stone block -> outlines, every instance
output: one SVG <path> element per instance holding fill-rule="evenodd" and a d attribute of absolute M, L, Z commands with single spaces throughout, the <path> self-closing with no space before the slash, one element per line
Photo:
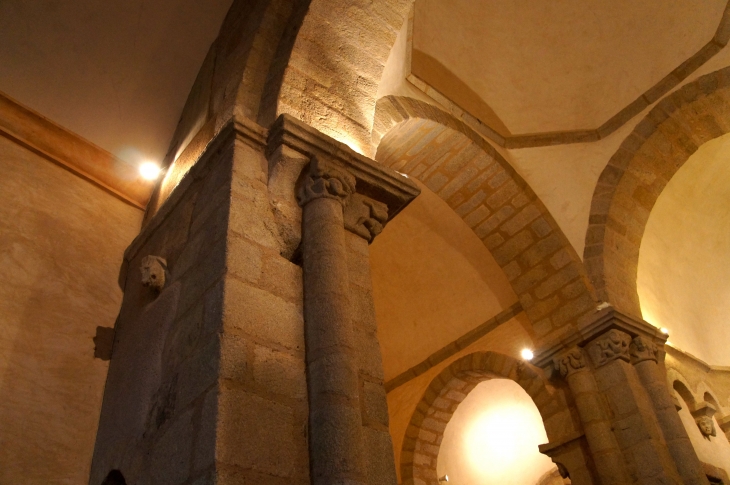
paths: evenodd
<path fill-rule="evenodd" d="M 194 354 L 180 365 L 180 369 L 178 375 L 178 393 L 175 405 L 176 409 L 184 409 L 194 400 L 200 396 L 217 381 L 219 368 L 220 356 L 220 343 L 217 335 L 212 335 L 209 339 L 206 345 L 200 347 Z"/>
<path fill-rule="evenodd" d="M 220 369 L 220 378 L 225 379 L 229 379 L 241 383 L 251 384 L 252 379 L 253 343 L 248 339 L 241 335 L 229 331 L 221 334 Z"/>
<path fill-rule="evenodd" d="M 188 477 L 191 468 L 193 435 L 192 409 L 175 417 L 153 448 L 151 463 L 151 481 L 156 484 L 163 485 L 181 485 Z"/>
<path fill-rule="evenodd" d="M 265 341 L 280 345 L 288 349 L 303 351 L 304 347 L 304 327 L 301 304 L 294 304 L 268 292 L 248 285 L 231 278 L 226 278 L 226 287 L 224 305 L 224 326 L 230 326 L 241 330 Z"/>
<path fill-rule="evenodd" d="M 254 243 L 241 237 L 234 235 L 230 235 L 228 239 L 227 248 L 227 257 L 226 261 L 229 274 L 235 276 L 239 279 L 252 283 L 258 282 L 262 275 L 263 261 L 262 248 Z"/>
<path fill-rule="evenodd" d="M 387 427 L 389 422 L 389 418 L 386 392 L 381 383 L 377 382 L 364 381 L 362 389 L 362 399 L 364 407 L 364 413 L 367 418 Z"/>
<path fill-rule="evenodd" d="M 216 456 L 220 462 L 280 477 L 288 478 L 294 476 L 296 451 L 304 437 L 297 430 L 292 409 L 241 390 L 222 387 L 219 394 L 218 411 L 217 443 Z"/>
<path fill-rule="evenodd" d="M 212 388 L 207 392 L 200 405 L 201 407 L 200 416 L 197 423 L 197 434 L 194 442 L 193 459 L 193 469 L 196 474 L 213 468 L 215 463 L 216 435 L 218 412 L 218 388 Z"/>
<path fill-rule="evenodd" d="M 305 400 L 307 395 L 305 365 L 303 355 L 295 356 L 255 344 L 253 371 L 254 380 L 259 388 L 264 389 L 269 393 L 275 394 L 298 400 Z"/>
<path fill-rule="evenodd" d="M 363 436 L 365 448 L 365 461 L 369 485 L 396 485 L 397 481 L 395 470 L 395 460 L 393 456 L 393 444 L 390 437 L 390 433 L 386 431 L 364 428 L 363 431 Z"/>

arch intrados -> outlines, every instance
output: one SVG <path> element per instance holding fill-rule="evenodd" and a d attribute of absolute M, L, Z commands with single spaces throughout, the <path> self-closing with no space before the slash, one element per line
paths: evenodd
<path fill-rule="evenodd" d="M 451 417 L 468 393 L 481 382 L 495 378 L 509 379 L 519 384 L 532 399 L 541 415 L 550 441 L 577 432 L 579 425 L 575 423 L 563 393 L 550 385 L 539 369 L 523 361 L 495 352 L 476 352 L 460 358 L 441 371 L 432 381 L 416 407 L 406 431 L 402 447 L 400 469 L 402 484 L 413 484 L 415 478 L 430 485 L 439 485 L 436 469 L 436 461 L 444 430 Z"/>
<path fill-rule="evenodd" d="M 532 324 L 536 340 L 540 340 L 562 326 L 576 323 L 579 318 L 595 309 L 595 299 L 582 263 L 552 216 L 529 186 L 491 145 L 463 123 L 444 111 L 421 101 L 401 96 L 386 96 L 377 102 L 373 138 L 378 144 L 376 160 L 386 166 L 418 179 L 438 195 L 460 216 L 487 248 L 504 271 Z"/>

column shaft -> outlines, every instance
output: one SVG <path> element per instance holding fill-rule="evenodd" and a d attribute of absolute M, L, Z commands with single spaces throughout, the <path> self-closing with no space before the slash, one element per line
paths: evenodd
<path fill-rule="evenodd" d="M 622 454 L 619 448 L 611 426 L 602 404 L 602 399 L 592 374 L 587 368 L 569 373 L 566 377 L 567 382 L 575 401 L 584 429 L 585 435 L 602 485 L 623 485 L 631 483 L 625 468 Z"/>
<path fill-rule="evenodd" d="M 354 340 L 348 293 L 348 274 L 343 213 L 343 207 L 339 199 L 320 197 L 311 200 L 303 206 L 303 231 L 302 238 L 304 286 L 304 312 L 310 415 L 310 454 L 312 483 L 316 485 L 351 484 L 366 484 L 362 455 L 361 415 L 359 401 L 357 365 L 354 348 Z"/>
<path fill-rule="evenodd" d="M 654 360 L 648 359 L 635 364 L 635 368 L 642 384 L 648 393 L 655 411 L 658 422 L 662 431 L 670 453 L 674 460 L 675 464 L 684 484 L 691 485 L 705 485 L 709 483 L 704 473 L 700 462 L 692 445 L 682 422 L 674 406 L 663 374 L 658 364 Z"/>

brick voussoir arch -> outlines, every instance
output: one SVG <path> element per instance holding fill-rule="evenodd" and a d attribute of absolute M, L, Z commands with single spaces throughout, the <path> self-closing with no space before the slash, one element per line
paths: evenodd
<path fill-rule="evenodd" d="M 701 77 L 677 90 L 656 105 L 625 140 L 610 160 L 598 180 L 592 201 L 584 254 L 584 262 L 599 299 L 610 302 L 622 311 L 640 316 L 641 312 L 636 283 L 640 245 L 650 213 L 660 194 L 677 171 L 702 144 L 730 132 L 730 68 L 725 68 Z"/>
<path fill-rule="evenodd" d="M 574 323 L 582 316 L 595 308 L 595 299 L 582 263 L 551 215 L 528 185 L 493 147 L 463 123 L 447 113 L 429 104 L 406 97 L 386 96 L 377 102 L 373 133 L 373 144 L 378 146 L 376 158 L 380 163 L 418 179 L 445 200 L 463 219 L 491 252 L 504 271 L 532 323 L 536 338 L 544 338 L 557 328 Z"/>
<path fill-rule="evenodd" d="M 402 484 L 407 485 L 439 485 L 436 466 L 440 446 L 446 426 L 459 405 L 476 385 L 483 381 L 494 378 L 510 379 L 520 385 L 534 401 L 542 417 L 548 437 L 551 442 L 580 432 L 580 425 L 576 423 L 563 393 L 552 387 L 542 375 L 540 370 L 522 361 L 494 352 L 476 352 L 468 355 L 454 362 L 435 377 L 419 402 L 411 418 L 402 447 L 400 468 Z"/>

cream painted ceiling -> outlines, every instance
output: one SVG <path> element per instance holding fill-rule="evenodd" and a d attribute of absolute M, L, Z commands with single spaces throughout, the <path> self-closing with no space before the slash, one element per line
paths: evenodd
<path fill-rule="evenodd" d="M 0 0 L 0 90 L 52 120 L 127 161 L 135 163 L 145 159 L 160 160 L 165 153 L 189 92 L 202 62 L 216 36 L 232 0 Z"/>
<path fill-rule="evenodd" d="M 476 101 L 463 108 L 486 119 L 491 110 L 497 119 L 483 120 L 514 135 L 565 130 L 595 129 L 637 98 L 712 39 L 722 17 L 727 0 L 540 0 L 417 0 L 413 28 L 413 72 L 448 96 L 448 91 L 458 89 L 461 95 Z"/>

